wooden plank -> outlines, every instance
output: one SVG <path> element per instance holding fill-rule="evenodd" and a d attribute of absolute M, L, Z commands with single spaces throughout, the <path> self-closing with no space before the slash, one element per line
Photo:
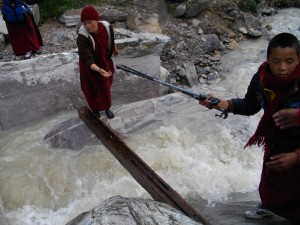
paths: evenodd
<path fill-rule="evenodd" d="M 132 176 L 152 197 L 156 201 L 162 202 L 168 204 L 173 207 L 181 211 L 198 222 L 200 222 L 205 225 L 209 225 L 209 223 L 194 209 L 174 190 L 161 178 L 132 150 L 116 135 L 112 129 L 99 119 L 88 109 L 90 108 L 84 106 L 78 109 L 79 116 L 89 129 L 94 132 L 97 137 L 115 157 Z"/>

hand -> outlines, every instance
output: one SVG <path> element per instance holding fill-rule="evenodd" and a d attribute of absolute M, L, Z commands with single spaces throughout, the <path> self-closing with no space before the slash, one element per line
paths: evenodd
<path fill-rule="evenodd" d="M 290 128 L 295 126 L 299 126 L 297 124 L 297 109 L 293 109 L 289 108 L 291 109 L 284 109 L 280 110 L 274 114 L 273 114 L 272 118 L 273 117 L 275 125 L 279 127 L 281 129 L 285 129 Z"/>
<path fill-rule="evenodd" d="M 200 104 L 210 109 L 214 108 L 215 109 L 222 111 L 227 110 L 229 106 L 228 101 L 226 100 L 220 99 L 220 102 L 216 105 L 211 105 L 210 100 L 215 97 L 211 95 L 208 95 L 206 99 L 204 100 L 199 100 L 199 104 Z"/>
<path fill-rule="evenodd" d="M 99 68 L 96 64 L 92 64 L 90 67 L 90 69 L 91 69 L 97 72 L 101 75 L 105 77 L 109 77 L 113 74 L 112 73 L 111 71 L 106 71 L 103 69 Z"/>
<path fill-rule="evenodd" d="M 102 76 L 107 77 L 108 77 L 112 76 L 112 72 L 110 71 L 105 71 L 104 69 L 100 69 L 99 72 Z"/>
<path fill-rule="evenodd" d="M 269 161 L 266 162 L 266 167 L 277 172 L 284 172 L 288 170 L 294 166 L 298 163 L 298 156 L 296 152 L 291 152 L 287 153 L 282 153 L 277 155 L 271 156 Z"/>
<path fill-rule="evenodd" d="M 0 0 L 0 8 L 4 6 L 4 4 L 3 0 Z"/>

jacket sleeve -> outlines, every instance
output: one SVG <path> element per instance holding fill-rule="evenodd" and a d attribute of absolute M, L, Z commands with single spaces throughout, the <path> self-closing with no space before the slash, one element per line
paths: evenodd
<path fill-rule="evenodd" d="M 261 102 L 263 102 L 262 97 L 263 99 L 263 96 L 259 82 L 259 77 L 257 72 L 252 78 L 250 83 L 247 89 L 247 91 L 244 97 L 245 98 L 235 98 L 230 100 L 231 102 L 231 109 L 230 111 L 234 114 L 245 115 L 249 115 L 247 116 L 253 115 L 260 111 L 262 107 Z"/>
<path fill-rule="evenodd" d="M 91 65 L 95 63 L 95 57 L 93 51 L 92 43 L 88 40 L 88 38 L 80 34 L 78 34 L 77 40 L 77 44 L 79 57 L 89 69 Z"/>

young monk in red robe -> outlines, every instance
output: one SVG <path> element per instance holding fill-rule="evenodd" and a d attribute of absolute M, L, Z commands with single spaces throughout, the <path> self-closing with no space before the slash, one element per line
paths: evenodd
<path fill-rule="evenodd" d="M 111 60 L 112 53 L 116 56 L 118 55 L 118 51 L 114 43 L 114 38 L 111 26 L 104 26 L 109 25 L 107 22 L 99 21 L 99 15 L 96 9 L 90 6 L 86 6 L 81 13 L 81 20 L 83 24 L 78 30 L 77 44 L 78 48 L 80 73 L 81 88 L 84 94 L 90 108 L 99 118 L 100 116 L 100 112 L 104 111 L 109 119 L 114 118 L 114 115 L 110 108 L 112 104 L 111 87 L 113 81 L 114 65 L 112 59 Z"/>
<path fill-rule="evenodd" d="M 287 33 L 282 33 L 275 36 L 270 42 L 267 51 L 267 60 L 259 68 L 257 72 L 252 78 L 244 98 L 236 98 L 228 100 L 221 99 L 219 104 L 212 107 L 221 110 L 226 110 L 235 114 L 246 115 L 252 115 L 263 109 L 264 113 L 253 136 L 249 140 L 246 146 L 255 145 L 259 145 L 263 146 L 264 154 L 264 159 L 259 187 L 259 191 L 261 202 L 258 207 L 246 212 L 245 217 L 252 219 L 259 219 L 268 217 L 272 217 L 274 213 L 283 217 L 291 221 L 296 224 L 300 224 L 300 115 L 300 44 L 298 39 L 294 35 Z M 208 108 L 212 108 L 208 99 L 198 102 Z"/>

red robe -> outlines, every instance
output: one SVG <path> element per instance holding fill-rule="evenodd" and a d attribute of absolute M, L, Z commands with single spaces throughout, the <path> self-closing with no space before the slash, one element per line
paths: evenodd
<path fill-rule="evenodd" d="M 97 112 L 105 110 L 110 108 L 112 104 L 111 91 L 111 87 L 113 80 L 113 76 L 105 77 L 87 67 L 84 61 L 80 58 L 79 62 L 80 64 L 80 72 L 81 88 L 84 94 L 90 108 L 93 112 Z M 114 67 L 112 59 L 107 55 L 108 36 L 105 28 L 100 22 L 98 25 L 98 30 L 97 34 L 92 34 L 95 42 L 95 50 L 92 50 L 94 54 L 95 62 L 99 67 L 105 70 L 114 72 Z"/>
<path fill-rule="evenodd" d="M 300 103 L 299 81 L 300 77 L 300 65 L 297 66 L 292 74 L 285 78 L 277 78 L 268 74 L 267 64 L 263 64 L 260 74 L 260 78 L 263 88 L 267 88 L 273 91 L 276 91 L 276 95 L 265 110 L 254 137 L 260 137 L 255 135 L 257 134 L 266 136 L 263 143 L 264 145 L 264 159 L 267 160 L 271 156 L 282 153 L 293 152 L 300 147 L 300 127 L 295 127 L 282 130 L 275 126 L 272 116 L 275 112 L 283 108 L 298 108 Z M 259 191 L 262 203 L 262 207 L 267 209 L 297 224 L 300 224 L 300 164 L 298 164 L 284 172 L 278 172 L 269 169 L 263 164 L 261 179 L 259 187 Z"/>
<path fill-rule="evenodd" d="M 268 170 L 264 165 L 263 168 L 259 187 L 259 191 L 262 203 L 263 208 L 270 210 L 276 214 L 281 216 L 297 224 L 300 224 L 300 203 L 299 205 L 300 197 L 300 166 L 298 165 L 285 172 L 280 173 Z M 268 152 L 265 152 L 265 155 L 268 155 Z"/>
<path fill-rule="evenodd" d="M 38 28 L 33 19 L 32 15 L 27 15 L 24 21 L 13 23 L 6 22 L 9 38 L 11 44 L 14 52 L 16 56 L 26 55 L 25 54 L 25 53 L 30 51 L 37 52 L 43 44 L 42 38 Z"/>

